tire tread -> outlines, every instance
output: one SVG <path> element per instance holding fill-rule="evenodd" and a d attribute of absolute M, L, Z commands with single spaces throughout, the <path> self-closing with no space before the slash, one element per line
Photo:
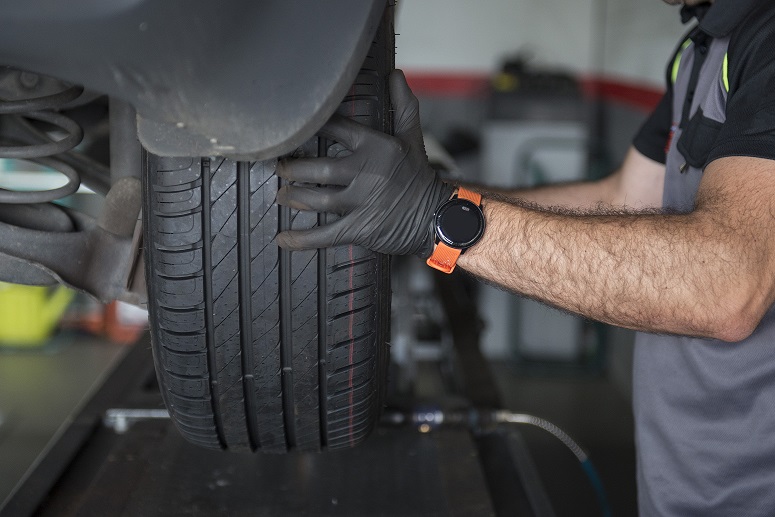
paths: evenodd
<path fill-rule="evenodd" d="M 249 162 L 217 157 L 189 158 L 163 157 L 146 154 L 144 229 L 154 358 L 162 394 L 177 428 L 192 443 L 212 448 L 283 453 L 290 449 L 310 451 L 350 447 L 365 439 L 380 413 L 387 364 L 386 347 L 389 312 L 388 259 L 353 246 L 294 252 L 281 250 L 273 243 L 277 231 L 306 228 L 333 221 L 334 217 L 277 206 L 274 202 L 278 188 L 286 182 L 275 177 L 276 160 Z M 392 26 L 386 24 L 338 113 L 379 129 L 389 131 L 386 74 L 392 67 Z M 313 138 L 298 149 L 294 156 L 326 156 L 337 151 L 333 143 Z"/>

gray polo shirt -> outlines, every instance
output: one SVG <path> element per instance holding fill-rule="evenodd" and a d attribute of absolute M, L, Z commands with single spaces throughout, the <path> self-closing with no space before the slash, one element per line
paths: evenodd
<path fill-rule="evenodd" d="M 639 509 L 642 516 L 775 516 L 775 308 L 771 308 L 751 337 L 734 345 L 714 340 L 640 333 L 637 337 L 634 364 L 634 404 L 638 466 Z M 750 156 L 775 159 L 775 2 L 764 0 L 717 0 L 710 8 L 706 5 L 694 11 L 684 7 L 685 19 L 697 14 L 702 21 L 680 45 L 668 67 L 668 93 L 633 142 L 640 152 L 667 165 L 663 207 L 674 212 L 691 212 L 705 165 L 723 156 Z"/>

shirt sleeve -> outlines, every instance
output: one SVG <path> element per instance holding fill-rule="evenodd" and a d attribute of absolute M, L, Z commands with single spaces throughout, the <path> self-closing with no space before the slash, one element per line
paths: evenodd
<path fill-rule="evenodd" d="M 669 88 L 655 109 L 641 127 L 637 133 L 633 141 L 633 146 L 643 155 L 653 160 L 664 164 L 666 161 L 666 150 L 670 136 L 670 132 L 672 123 L 672 102 L 671 91 Z"/>
<path fill-rule="evenodd" d="M 760 13 L 755 23 L 743 23 L 740 32 L 734 35 L 730 43 L 728 54 L 729 71 L 728 76 L 729 90 L 726 108 L 726 120 L 721 128 L 708 157 L 707 163 L 719 158 L 729 156 L 745 156 L 769 159 L 775 159 L 775 26 L 775 9 L 769 8 L 770 13 Z"/>

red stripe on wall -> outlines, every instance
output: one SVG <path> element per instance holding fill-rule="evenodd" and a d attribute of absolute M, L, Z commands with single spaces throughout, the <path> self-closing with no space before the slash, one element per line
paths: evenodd
<path fill-rule="evenodd" d="M 406 72 L 407 80 L 414 93 L 418 95 L 448 96 L 455 97 L 485 97 L 490 89 L 490 76 L 486 74 L 472 73 L 419 72 Z M 624 80 L 606 77 L 583 76 L 578 78 L 582 92 L 588 98 L 601 98 L 607 101 L 621 103 L 641 111 L 649 112 L 655 108 L 664 93 L 661 89 L 651 86 L 638 84 Z"/>
<path fill-rule="evenodd" d="M 466 97 L 485 96 L 489 90 L 490 80 L 489 76 L 485 74 L 445 73 L 446 72 L 436 73 L 408 72 L 406 74 L 408 84 L 416 95 L 428 95 Z"/>
<path fill-rule="evenodd" d="M 663 90 L 650 86 L 645 86 L 625 81 L 602 77 L 582 77 L 580 83 L 583 93 L 590 98 L 601 98 L 610 102 L 618 102 L 646 112 L 652 111 L 657 105 L 664 94 Z"/>

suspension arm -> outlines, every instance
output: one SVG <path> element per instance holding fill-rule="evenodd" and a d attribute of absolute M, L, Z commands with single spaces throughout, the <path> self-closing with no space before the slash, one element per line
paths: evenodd
<path fill-rule="evenodd" d="M 0 278 L 14 275 L 21 269 L 31 276 L 30 271 L 36 271 L 41 279 L 46 277 L 93 296 L 104 302 L 119 299 L 137 305 L 145 303 L 147 297 L 142 286 L 135 286 L 139 269 L 142 276 L 139 260 L 140 234 L 138 220 L 141 204 L 141 183 L 135 178 L 124 178 L 116 183 L 109 192 L 99 221 L 90 220 L 84 216 L 78 216 L 78 228 L 71 232 L 42 231 L 0 222 Z"/>

